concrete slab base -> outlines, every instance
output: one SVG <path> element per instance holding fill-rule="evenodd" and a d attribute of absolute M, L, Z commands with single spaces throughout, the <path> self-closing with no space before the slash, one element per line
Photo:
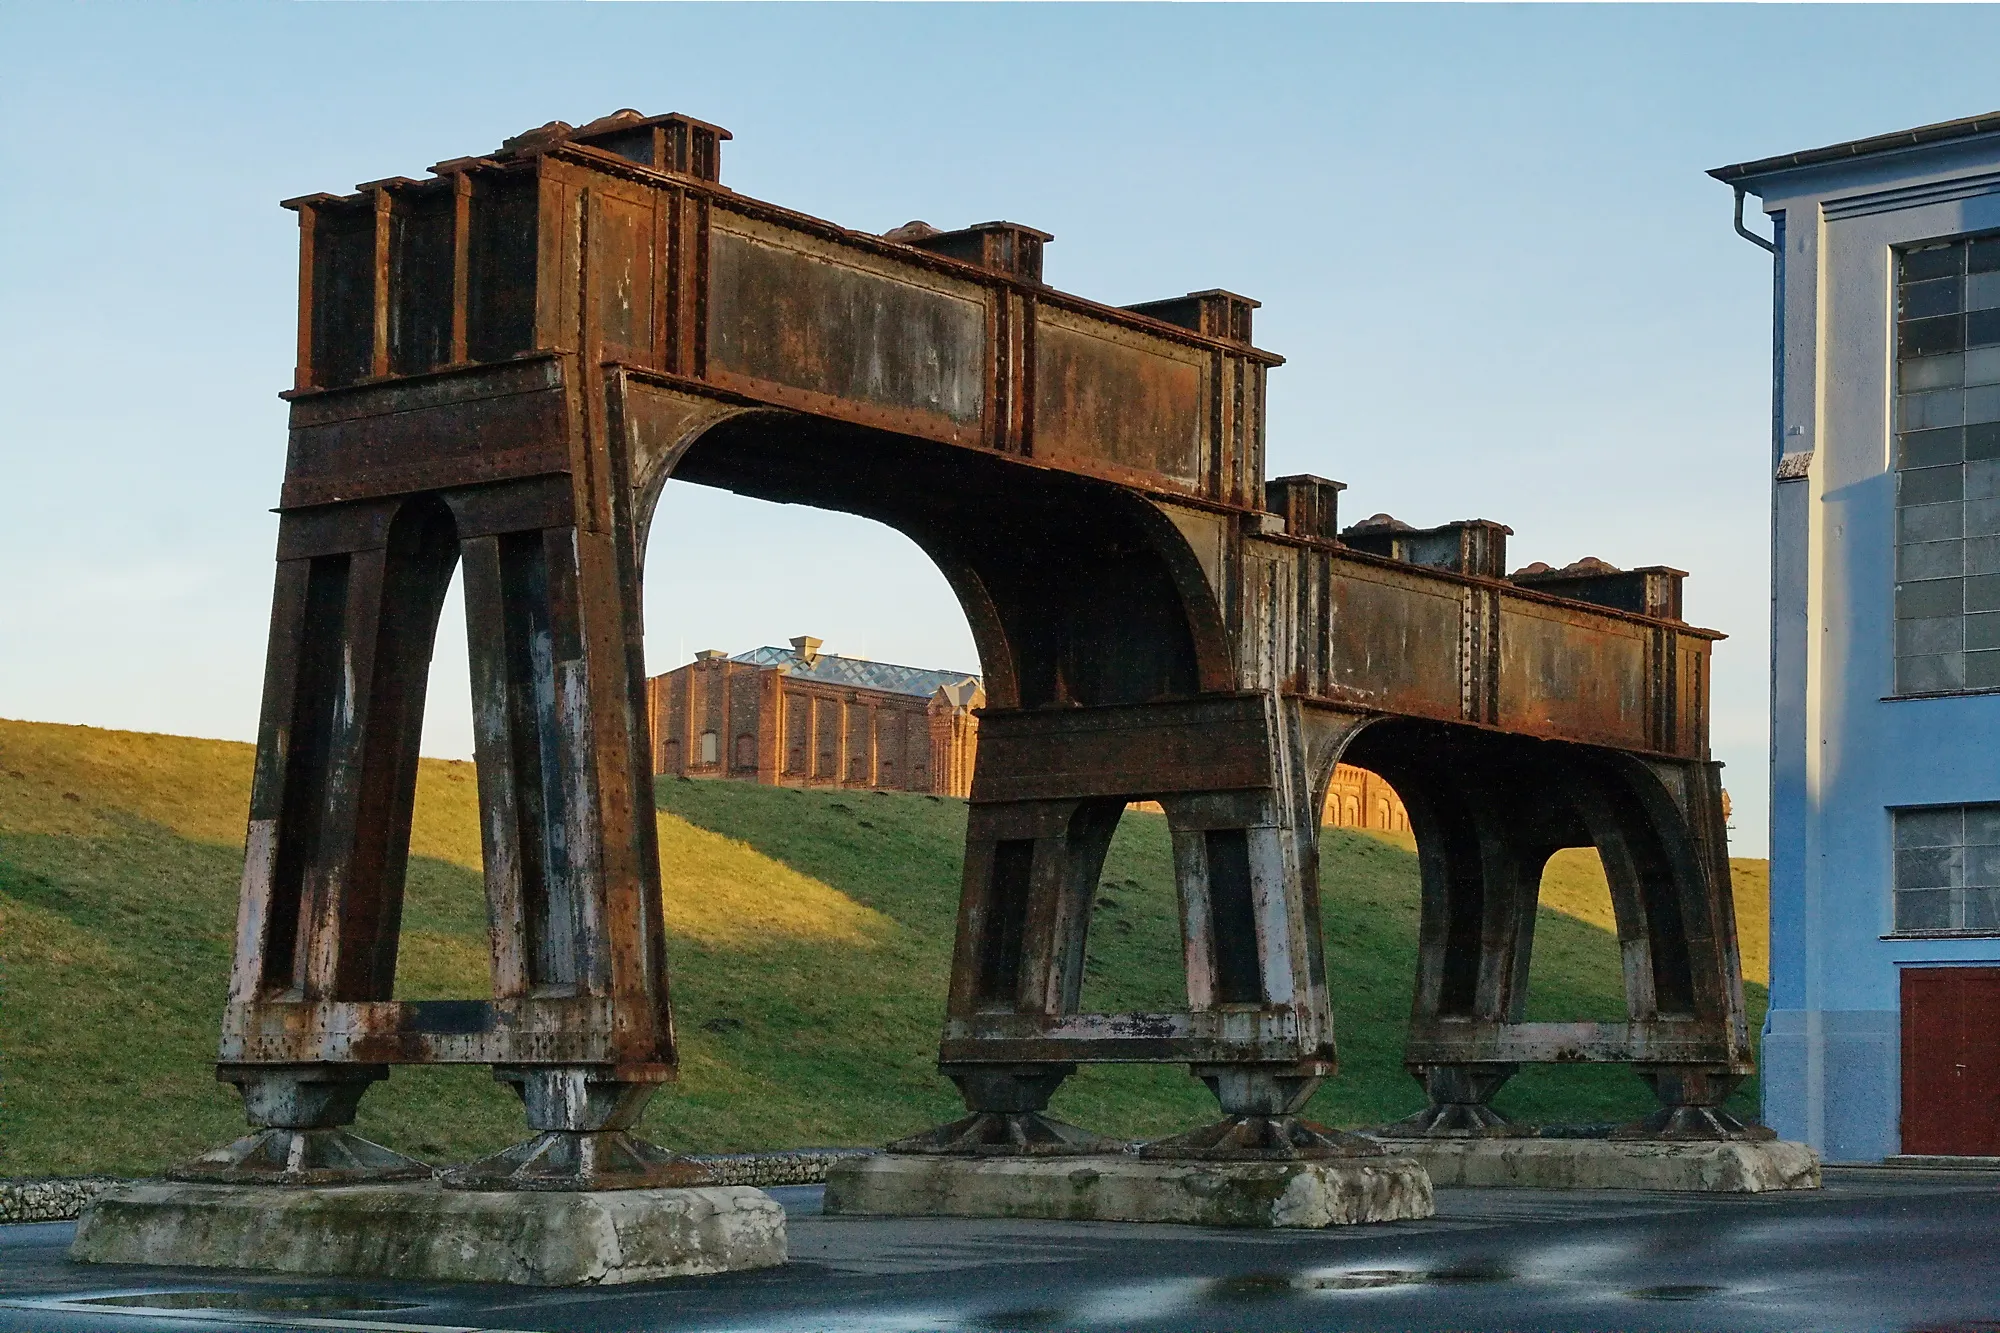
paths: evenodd
<path fill-rule="evenodd" d="M 1427 1218 L 1434 1212 L 1431 1184 L 1421 1167 L 1407 1157 L 1389 1156 L 1286 1162 L 1153 1161 L 1124 1156 L 1024 1157 L 957 1157 L 885 1154 L 835 1163 L 828 1172 L 823 1208 L 826 1214 L 983 1217 L 1178 1223 L 1225 1227 L 1303 1228 Z"/>
<path fill-rule="evenodd" d="M 1821 1187 L 1818 1157 L 1806 1144 L 1786 1141 L 1744 1142 L 1679 1142 L 1517 1138 L 1419 1140 L 1381 1136 L 1385 1147 L 1420 1161 L 1436 1186 L 1545 1188 L 1550 1189 L 1625 1189 L 1746 1194 Z"/>
<path fill-rule="evenodd" d="M 228 1186 L 180 1183 L 139 1183 L 116 1189 L 90 1205 L 79 1222 L 70 1257 L 83 1262 L 234 1268 L 287 1273 L 562 1286 L 624 1283 L 777 1265 L 788 1256 L 783 1207 L 760 1190 L 742 1186 L 581 1192 L 484 1192 L 443 1190 L 434 1181 L 345 1187 Z"/>

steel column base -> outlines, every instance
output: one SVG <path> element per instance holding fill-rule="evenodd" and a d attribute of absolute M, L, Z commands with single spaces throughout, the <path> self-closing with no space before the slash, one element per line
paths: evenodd
<path fill-rule="evenodd" d="M 1718 1106 L 1682 1105 L 1666 1107 L 1638 1121 L 1615 1128 L 1607 1137 L 1620 1141 L 1702 1142 L 1767 1142 L 1777 1140 L 1776 1132 L 1768 1127 L 1744 1122 Z"/>
<path fill-rule="evenodd" d="M 1120 1153 L 1127 1145 L 1053 1119 L 1037 1111 L 1019 1112 L 976 1111 L 960 1119 L 890 1143 L 886 1151 L 896 1154 L 947 1156 L 1019 1156 L 1046 1157 Z"/>
<path fill-rule="evenodd" d="M 1433 1103 L 1418 1112 L 1376 1132 L 1386 1137 L 1411 1138 L 1519 1137 L 1534 1135 L 1534 1127 L 1516 1125 L 1489 1105 L 1473 1102 Z"/>
<path fill-rule="evenodd" d="M 1137 1152 L 1142 1159 L 1168 1161 L 1300 1161 L 1382 1156 L 1386 1150 L 1370 1139 L 1307 1121 L 1293 1115 L 1237 1114 L 1185 1133 L 1145 1144 Z"/>
<path fill-rule="evenodd" d="M 432 1166 L 365 1139 L 345 1129 L 330 1127 L 308 1128 L 267 1127 L 165 1171 L 168 1180 L 217 1184 L 294 1186 L 309 1185 L 346 1185 L 431 1179 L 437 1172 Z"/>
<path fill-rule="evenodd" d="M 445 1189 L 464 1191 L 594 1191 L 699 1187 L 718 1183 L 712 1169 L 621 1130 L 580 1131 L 550 1130 L 487 1158 L 444 1172 Z"/>
<path fill-rule="evenodd" d="M 1405 1138 L 1509 1137 L 1534 1134 L 1533 1128 L 1516 1126 L 1490 1105 L 1493 1098 L 1520 1067 L 1513 1064 L 1480 1065 L 1418 1064 L 1409 1066 L 1409 1071 L 1425 1088 L 1428 1104 L 1424 1109 L 1376 1132 L 1386 1137 Z"/>

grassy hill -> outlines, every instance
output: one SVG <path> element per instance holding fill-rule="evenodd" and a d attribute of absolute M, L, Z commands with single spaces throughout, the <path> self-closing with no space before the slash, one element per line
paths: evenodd
<path fill-rule="evenodd" d="M 236 1094 L 212 1081 L 209 1067 L 230 950 L 252 750 L 241 744 L 0 720 L 0 1174 L 145 1173 L 239 1134 Z M 933 1067 L 953 926 L 964 818 L 962 803 L 923 796 L 791 790 L 668 779 L 659 786 L 659 821 L 683 1071 L 679 1086 L 656 1097 L 643 1129 L 671 1147 L 711 1151 L 880 1141 L 959 1113 L 957 1100 Z M 1318 1096 L 1309 1114 L 1342 1125 L 1376 1123 L 1417 1110 L 1422 1095 L 1398 1063 L 1414 965 L 1418 874 L 1407 840 L 1329 829 L 1324 852 L 1326 939 L 1344 1069 Z M 469 764 L 427 760 L 422 764 L 398 993 L 407 999 L 488 994 L 473 773 Z M 1174 1006 L 1181 986 L 1167 835 L 1162 817 L 1133 811 L 1122 824 L 1103 877 L 1084 1002 L 1104 1010 Z M 1592 854 L 1567 853 L 1547 876 L 1529 1002 L 1531 1017 L 1619 1017 L 1623 1006 L 1607 897 Z M 461 1160 L 525 1137 L 516 1103 L 480 1069 L 402 1069 L 364 1101 L 360 1132 L 432 1160 Z M 1056 1113 L 1101 1132 L 1157 1135 L 1213 1118 L 1214 1101 L 1178 1067 L 1088 1068 L 1058 1094 Z M 1624 1069 L 1567 1067 L 1526 1070 L 1500 1096 L 1502 1108 L 1528 1118 L 1595 1120 L 1630 1117 L 1651 1106 L 1643 1086 Z M 1748 973 L 1763 979 L 1763 862 L 1736 862 Z M 1752 984 L 1752 1026 L 1762 1019 L 1763 987 Z"/>

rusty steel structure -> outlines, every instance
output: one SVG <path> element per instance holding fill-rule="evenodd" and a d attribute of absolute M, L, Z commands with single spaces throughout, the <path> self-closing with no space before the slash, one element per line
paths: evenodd
<path fill-rule="evenodd" d="M 301 1181 L 388 1177 L 427 1169 L 346 1132 L 362 1092 L 396 1063 L 486 1063 L 521 1092 L 533 1138 L 447 1177 L 461 1188 L 583 1188 L 693 1182 L 698 1169 L 629 1133 L 647 1098 L 676 1068 L 648 758 L 639 587 L 651 511 L 668 478 L 863 515 L 907 533 L 947 575 L 975 634 L 987 690 L 940 1067 L 964 1093 L 968 1116 L 897 1146 L 948 1153 L 1089 1151 L 1102 1141 L 1044 1115 L 1050 1094 L 1083 1061 L 1184 1062 L 1216 1091 L 1224 1118 L 1147 1149 L 1163 1156 L 1300 1156 L 1356 1150 L 1297 1114 L 1335 1064 L 1332 993 L 1321 950 L 1316 814 L 1337 760 L 1382 773 L 1406 800 L 1422 861 L 1421 955 L 1407 1059 L 1431 1103 L 1405 1133 L 1494 1133 L 1491 1092 L 1526 1061 L 1625 1061 L 1654 1084 L 1663 1109 L 1636 1133 L 1744 1134 L 1719 1106 L 1750 1065 L 1707 695 L 1711 633 L 1681 621 L 1677 570 L 1504 577 L 1504 526 L 1337 525 L 1338 482 L 1264 477 L 1265 377 L 1282 360 L 1251 342 L 1253 300 L 1214 290 L 1117 309 L 1043 283 L 1044 232 L 1011 223 L 869 235 L 740 195 L 718 183 L 723 129 L 693 119 L 625 112 L 577 128 L 554 122 L 483 156 L 300 200 L 300 318 L 273 613 L 238 935 L 218 1072 L 241 1087 L 254 1134 L 180 1169 L 184 1178 Z M 463 563 L 494 994 L 487 1000 L 397 1002 L 392 984 L 427 666 L 446 583 Z M 1122 810 L 1157 800 L 1170 823 L 1186 953 L 1187 1005 L 1176 1013 L 1078 1012 L 1096 877 Z M 1631 1016 L 1622 1024 L 1521 1021 L 1537 883 L 1552 850 L 1596 846 L 1613 887 Z"/>

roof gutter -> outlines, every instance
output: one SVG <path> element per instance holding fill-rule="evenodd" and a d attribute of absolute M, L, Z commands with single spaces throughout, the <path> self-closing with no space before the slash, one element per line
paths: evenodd
<path fill-rule="evenodd" d="M 1776 255 L 1776 247 L 1773 242 L 1749 230 L 1744 223 L 1744 202 L 1747 188 L 1737 184 L 1734 188 L 1734 230 L 1742 237 L 1769 253 Z"/>
<path fill-rule="evenodd" d="M 1992 134 L 2000 131 L 2000 111 L 1800 152 L 1717 168 L 1707 174 L 1727 184 L 1786 171 Z"/>

